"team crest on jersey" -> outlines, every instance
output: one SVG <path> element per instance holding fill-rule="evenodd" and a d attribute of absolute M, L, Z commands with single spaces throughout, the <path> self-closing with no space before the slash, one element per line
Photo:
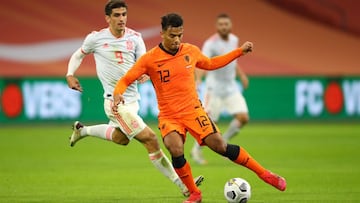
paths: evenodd
<path fill-rule="evenodd" d="M 135 120 L 132 120 L 131 122 L 131 126 L 136 129 L 137 128 L 139 127 L 139 123 Z"/>
<path fill-rule="evenodd" d="M 128 40 L 127 40 L 126 44 L 128 52 L 129 51 L 130 51 L 134 49 L 134 43 L 132 41 Z"/>
<path fill-rule="evenodd" d="M 104 43 L 103 46 L 103 48 L 108 48 L 109 47 L 108 43 Z"/>
<path fill-rule="evenodd" d="M 185 61 L 189 63 L 190 62 L 190 58 L 189 55 L 185 55 L 184 57 Z"/>

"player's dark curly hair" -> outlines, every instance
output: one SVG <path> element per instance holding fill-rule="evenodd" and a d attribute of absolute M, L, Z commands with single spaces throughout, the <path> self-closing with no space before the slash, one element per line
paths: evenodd
<path fill-rule="evenodd" d="M 127 4 L 122 0 L 109 0 L 105 6 L 105 15 L 110 16 L 112 13 L 112 9 L 116 8 L 120 8 L 123 7 L 127 9 Z"/>
<path fill-rule="evenodd" d="M 183 20 L 181 16 L 175 13 L 170 13 L 166 15 L 161 17 L 161 20 L 162 30 L 165 31 L 170 27 L 178 27 L 183 26 Z"/>
<path fill-rule="evenodd" d="M 231 17 L 227 14 L 225 13 L 220 13 L 217 17 L 217 19 L 222 18 L 229 18 Z"/>

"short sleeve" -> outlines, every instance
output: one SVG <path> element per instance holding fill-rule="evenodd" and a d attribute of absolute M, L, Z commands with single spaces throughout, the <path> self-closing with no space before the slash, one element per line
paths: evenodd
<path fill-rule="evenodd" d="M 137 60 L 143 55 L 146 53 L 146 47 L 142 37 L 141 36 L 140 34 L 136 39 L 136 46 L 135 55 L 136 59 L 134 60 Z"/>
<path fill-rule="evenodd" d="M 85 54 L 93 53 L 94 52 L 95 42 L 95 36 L 96 32 L 91 32 L 93 33 L 88 34 L 83 42 L 81 49 L 81 51 Z"/>

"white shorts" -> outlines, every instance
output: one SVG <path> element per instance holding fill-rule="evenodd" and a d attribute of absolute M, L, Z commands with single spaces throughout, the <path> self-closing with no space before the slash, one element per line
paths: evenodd
<path fill-rule="evenodd" d="M 110 125 L 116 128 L 119 128 L 127 137 L 130 141 L 133 138 L 143 130 L 145 129 L 146 125 L 142 119 L 138 114 L 139 106 L 138 102 L 135 102 L 123 104 L 118 105 L 118 113 L 114 113 L 111 108 L 113 101 L 105 98 L 104 103 L 104 109 L 106 114 L 110 121 L 109 120 L 109 125 Z"/>
<path fill-rule="evenodd" d="M 204 105 L 205 109 L 210 117 L 213 121 L 217 122 L 219 118 L 221 113 L 225 110 L 230 114 L 233 115 L 240 113 L 248 113 L 248 108 L 246 102 L 244 98 L 240 92 L 235 92 L 232 94 L 226 97 L 221 97 L 214 94 L 210 92 L 205 93 Z"/>

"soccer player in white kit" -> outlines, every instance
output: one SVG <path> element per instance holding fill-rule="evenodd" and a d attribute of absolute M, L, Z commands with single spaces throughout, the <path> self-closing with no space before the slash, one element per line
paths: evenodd
<path fill-rule="evenodd" d="M 188 190 L 176 173 L 170 162 L 161 149 L 155 133 L 147 126 L 138 114 L 139 106 L 138 101 L 140 98 L 137 87 L 137 82 L 131 84 L 124 94 L 126 102 L 117 106 L 119 111 L 115 112 L 111 109 L 113 101 L 113 93 L 116 83 L 146 51 L 145 45 L 140 33 L 126 27 L 127 15 L 127 7 L 126 3 L 120 0 L 110 0 L 105 6 L 105 18 L 110 27 L 97 31 L 95 31 L 87 35 L 82 45 L 71 57 L 68 66 L 68 70 L 66 78 L 69 87 L 75 90 L 83 92 L 78 79 L 73 75 L 79 67 L 84 57 L 88 54 L 93 53 L 95 59 L 97 75 L 103 87 L 104 93 L 104 109 L 106 114 L 110 121 L 106 124 L 87 126 L 77 121 L 73 124 L 73 132 L 70 138 L 70 145 L 74 146 L 76 142 L 85 137 L 92 136 L 108 140 L 121 145 L 127 145 L 133 138 L 141 142 L 148 151 L 150 160 L 157 169 L 179 187 L 184 196 L 188 196 Z M 203 179 L 202 175 L 195 179 L 196 184 L 200 184 Z M 137 80 L 143 82 L 147 80 L 148 76 L 144 75 Z"/>
<path fill-rule="evenodd" d="M 243 127 L 249 120 L 248 110 L 246 102 L 240 91 L 240 90 L 236 82 L 237 73 L 245 90 L 248 86 L 248 79 L 244 72 L 241 70 L 236 61 L 233 61 L 223 68 L 206 72 L 205 86 L 206 86 L 204 104 L 205 109 L 212 120 L 217 122 L 222 111 L 225 110 L 234 117 L 223 136 L 226 142 L 227 141 L 239 132 L 241 127 Z M 231 33 L 232 25 L 230 17 L 226 14 L 220 14 L 216 20 L 216 25 L 217 33 L 216 33 L 206 40 L 203 46 L 202 51 L 206 56 L 211 57 L 222 55 L 235 49 L 238 47 L 239 41 L 238 37 Z M 195 162 L 199 164 L 205 164 L 207 163 L 202 154 L 201 148 L 196 141 L 191 151 L 191 155 Z M 202 77 L 205 73 L 203 70 L 198 69 L 196 73 L 197 83 L 200 84 Z"/>

